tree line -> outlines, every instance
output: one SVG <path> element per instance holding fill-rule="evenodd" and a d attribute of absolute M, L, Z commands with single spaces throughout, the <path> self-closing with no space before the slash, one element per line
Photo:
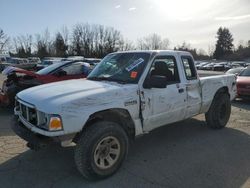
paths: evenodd
<path fill-rule="evenodd" d="M 53 56 L 60 57 L 64 57 L 76 55 L 78 56 L 102 58 L 107 54 L 115 51 L 134 50 L 136 49 L 141 50 L 164 50 L 169 49 L 170 40 L 166 38 L 162 38 L 159 34 L 154 33 L 144 37 L 140 38 L 134 43 L 124 38 L 120 31 L 112 27 L 106 27 L 102 25 L 98 25 L 85 23 L 80 23 L 73 26 L 71 30 L 64 26 L 52 36 L 48 29 L 39 34 L 32 35 L 28 34 L 24 35 L 20 35 L 13 38 L 8 37 L 0 27 L 0 53 L 7 50 L 12 56 L 23 57 L 37 56 L 41 58 Z M 203 49 L 192 48 L 190 44 L 184 42 L 180 45 L 174 47 L 174 50 L 182 50 L 191 52 L 195 59 L 211 59 L 240 60 L 245 59 L 250 57 L 250 40 L 246 43 L 243 42 L 236 48 L 233 43 L 233 37 L 228 28 L 219 27 L 216 36 L 217 40 L 214 48 L 210 48 L 208 55 Z"/>

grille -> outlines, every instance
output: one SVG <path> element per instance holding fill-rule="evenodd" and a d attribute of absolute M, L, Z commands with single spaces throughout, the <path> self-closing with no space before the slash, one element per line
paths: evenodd
<path fill-rule="evenodd" d="M 38 120 L 37 116 L 37 113 L 35 108 L 27 106 L 22 103 L 19 103 L 19 108 L 21 117 L 31 124 L 36 126 L 38 123 L 37 118 Z"/>

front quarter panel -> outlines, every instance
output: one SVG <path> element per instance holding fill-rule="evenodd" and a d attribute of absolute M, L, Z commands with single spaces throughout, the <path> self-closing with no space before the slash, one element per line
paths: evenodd
<path fill-rule="evenodd" d="M 64 134 L 76 133 L 81 131 L 91 115 L 98 112 L 111 109 L 124 109 L 128 111 L 134 121 L 137 121 L 139 118 L 139 97 L 137 94 L 137 85 L 132 86 L 123 88 L 119 91 L 110 92 L 88 96 L 81 99 L 73 100 L 60 106 L 59 110 L 59 114 L 62 118 L 64 130 Z"/>

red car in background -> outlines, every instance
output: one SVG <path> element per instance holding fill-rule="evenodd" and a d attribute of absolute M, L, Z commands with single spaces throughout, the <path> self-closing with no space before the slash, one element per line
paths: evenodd
<path fill-rule="evenodd" d="M 249 98 L 250 100 L 250 67 L 249 67 L 247 68 L 246 68 L 238 75 L 237 80 L 237 97 L 244 98 Z"/>
<path fill-rule="evenodd" d="M 29 71 L 14 67 L 8 67 L 1 73 L 7 75 L 7 79 L 3 83 L 2 88 L 0 92 L 0 106 L 6 106 L 13 105 L 15 100 L 15 95 L 19 92 L 25 89 L 35 86 L 48 83 L 66 80 L 73 79 L 78 79 L 87 77 L 90 70 L 90 66 L 87 62 L 66 61 L 62 61 L 62 62 L 51 65 L 37 72 Z"/>

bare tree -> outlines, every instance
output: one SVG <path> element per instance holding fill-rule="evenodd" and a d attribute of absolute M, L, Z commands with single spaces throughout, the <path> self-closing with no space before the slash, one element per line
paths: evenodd
<path fill-rule="evenodd" d="M 32 51 L 33 39 L 32 35 L 27 34 L 25 35 L 21 35 L 14 38 L 13 39 L 14 44 L 16 53 L 19 57 L 27 57 L 31 55 Z"/>
<path fill-rule="evenodd" d="M 122 38 L 120 31 L 113 29 L 115 28 L 109 27 L 105 27 L 101 25 L 80 24 L 76 24 L 73 29 L 72 40 L 72 48 L 76 55 L 82 55 L 86 57 L 102 57 L 106 55 L 108 53 L 113 52 L 119 50 L 119 45 Z"/>
<path fill-rule="evenodd" d="M 63 36 L 64 43 L 67 45 L 69 45 L 69 31 L 67 27 L 68 26 L 62 26 L 61 31 L 61 33 L 60 31 L 62 38 Z"/>
<path fill-rule="evenodd" d="M 48 29 L 47 29 L 41 34 L 36 34 L 36 43 L 35 41 L 36 55 L 37 55 L 42 58 L 48 56 L 54 55 L 55 53 L 54 47 L 50 37 L 50 33 Z"/>
<path fill-rule="evenodd" d="M 4 52 L 7 45 L 9 41 L 9 37 L 5 34 L 1 28 L 0 29 L 0 53 L 3 53 Z"/>
<path fill-rule="evenodd" d="M 200 56 L 206 56 L 207 54 L 205 50 L 200 48 L 201 49 L 199 49 L 197 54 Z"/>
<path fill-rule="evenodd" d="M 138 41 L 137 45 L 140 50 L 164 50 L 168 49 L 169 45 L 169 40 L 167 38 L 161 39 L 163 38 L 159 35 L 154 33 L 154 34 L 149 35 L 138 40 Z"/>
<path fill-rule="evenodd" d="M 121 51 L 125 51 L 134 50 L 135 48 L 132 42 L 128 40 L 124 39 L 122 39 L 120 40 L 118 46 L 119 44 L 119 50 Z"/>
<path fill-rule="evenodd" d="M 211 43 L 208 47 L 208 53 L 209 57 L 213 57 L 213 56 L 215 49 L 214 45 L 211 45 Z"/>

